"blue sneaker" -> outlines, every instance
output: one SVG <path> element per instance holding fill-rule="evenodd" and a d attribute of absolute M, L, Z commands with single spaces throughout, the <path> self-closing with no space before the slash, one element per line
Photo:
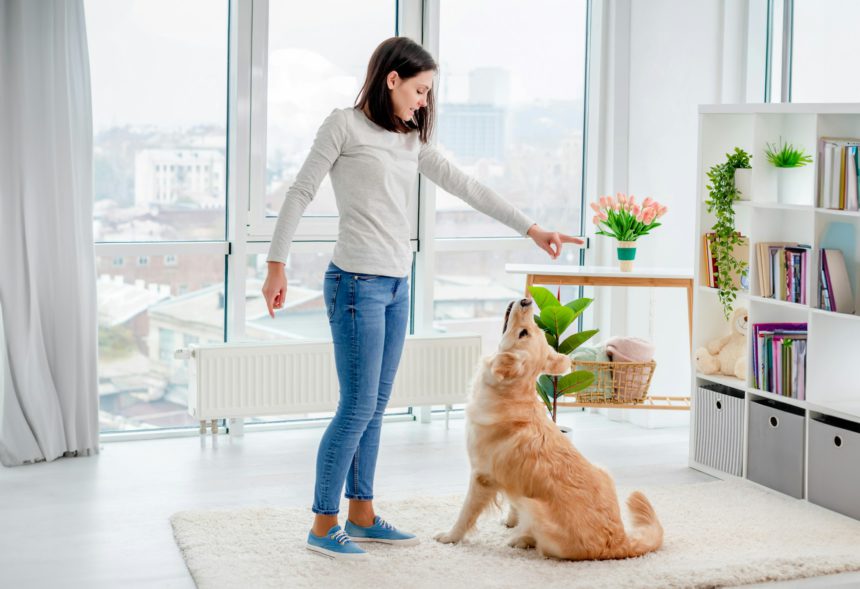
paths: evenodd
<path fill-rule="evenodd" d="M 348 535 L 339 525 L 335 525 L 329 530 L 325 536 L 317 536 L 309 531 L 308 538 L 307 548 L 312 551 L 337 559 L 354 559 L 366 557 L 366 552 L 358 546 L 353 543 Z"/>
<path fill-rule="evenodd" d="M 414 535 L 399 531 L 380 517 L 376 515 L 373 525 L 369 527 L 362 527 L 355 524 L 348 520 L 345 525 L 345 530 L 354 542 L 375 542 L 405 546 L 411 546 L 419 543 L 418 538 Z"/>

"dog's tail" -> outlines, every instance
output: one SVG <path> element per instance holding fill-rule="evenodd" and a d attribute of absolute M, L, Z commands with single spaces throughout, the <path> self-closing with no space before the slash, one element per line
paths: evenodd
<path fill-rule="evenodd" d="M 633 529 L 627 531 L 627 542 L 619 546 L 619 552 L 614 558 L 626 558 L 639 556 L 658 549 L 663 543 L 663 529 L 651 504 L 644 494 L 639 491 L 635 491 L 628 497 L 627 505 L 632 517 Z"/>

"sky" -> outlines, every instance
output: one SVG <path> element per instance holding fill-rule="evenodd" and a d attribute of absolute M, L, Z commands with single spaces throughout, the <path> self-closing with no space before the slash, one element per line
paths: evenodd
<path fill-rule="evenodd" d="M 123 124 L 183 127 L 195 124 L 224 124 L 226 113 L 228 1 L 224 0 L 85 0 L 93 91 L 95 130 Z M 468 72 L 478 67 L 502 67 L 511 71 L 511 97 L 513 102 L 531 102 L 534 98 L 572 100 L 582 96 L 583 77 L 585 0 L 441 0 L 439 63 L 443 71 L 442 96 L 451 101 L 465 101 L 468 94 Z M 379 42 L 395 33 L 394 0 L 316 0 L 309 2 L 270 0 L 269 31 L 270 74 L 274 85 L 282 84 L 276 96 L 314 111 L 322 103 L 344 106 L 351 104 L 372 50 Z M 273 66 L 289 69 L 272 72 Z"/>
<path fill-rule="evenodd" d="M 226 119 L 228 0 L 85 0 L 96 131 L 115 125 L 134 124 L 176 128 L 197 124 L 224 124 Z M 468 95 L 468 72 L 479 67 L 501 67 L 511 71 L 511 100 L 518 104 L 536 99 L 581 99 L 583 87 L 585 0 L 440 0 L 440 96 L 447 101 L 464 102 Z M 351 103 L 374 46 L 395 32 L 394 0 L 316 0 L 309 2 L 270 0 L 270 76 L 280 85 L 277 96 L 312 112 L 315 124 L 318 113 Z M 852 55 L 856 25 L 860 17 L 860 3 L 856 0 L 795 0 L 793 74 L 793 99 L 798 102 L 856 101 L 860 93 L 860 77 L 838 73 L 845 55 Z M 285 64 L 291 69 L 275 73 L 271 69 Z"/>

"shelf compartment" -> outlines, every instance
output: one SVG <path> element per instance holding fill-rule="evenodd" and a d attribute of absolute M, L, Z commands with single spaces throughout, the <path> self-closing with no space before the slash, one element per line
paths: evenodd
<path fill-rule="evenodd" d="M 845 421 L 822 415 L 816 415 L 809 420 L 808 501 L 860 520 L 860 495 L 857 491 L 860 486 L 860 424 Z"/>
<path fill-rule="evenodd" d="M 760 269 L 758 255 L 760 244 L 764 243 L 779 244 L 793 244 L 806 246 L 810 248 L 807 254 L 807 276 L 803 287 L 806 291 L 806 301 L 810 301 L 810 284 L 815 284 L 810 275 L 815 271 L 814 261 L 814 223 L 815 217 L 811 207 L 797 207 L 785 209 L 771 209 L 754 207 L 750 241 L 750 290 L 752 295 L 761 296 L 760 273 L 770 271 L 769 258 L 764 267 Z"/>
<path fill-rule="evenodd" d="M 761 113 L 754 116 L 754 150 L 752 154 L 752 183 L 753 201 L 761 203 L 775 203 L 783 205 L 803 205 L 811 209 L 816 195 L 815 184 L 815 160 L 817 153 L 818 122 L 816 116 L 811 114 L 769 114 Z M 778 169 L 768 162 L 765 153 L 768 144 L 779 146 L 781 141 L 803 150 L 813 158 L 814 163 L 787 171 Z M 778 176 L 781 172 L 792 174 L 792 191 L 780 194 L 778 190 Z"/>
<path fill-rule="evenodd" d="M 858 389 L 856 368 L 860 359 L 857 342 L 860 342 L 860 321 L 841 314 L 812 310 L 810 316 L 807 357 L 807 379 L 806 400 L 811 403 L 827 405 L 832 402 L 840 402 L 857 399 L 857 409 L 860 414 L 860 389 Z"/>
<path fill-rule="evenodd" d="M 753 481 L 796 498 L 803 498 L 805 413 L 801 408 L 786 404 L 781 404 L 769 399 L 759 399 L 751 402 L 749 406 L 748 423 L 748 450 L 747 477 Z"/>
<path fill-rule="evenodd" d="M 841 251 L 845 263 L 854 304 L 855 313 L 860 310 L 860 268 L 860 215 L 816 215 L 815 220 L 814 262 L 815 274 L 812 284 L 814 298 L 809 299 L 813 306 L 817 308 L 821 308 L 819 293 L 820 284 L 819 259 L 821 249 L 837 249 Z"/>
<path fill-rule="evenodd" d="M 741 476 L 743 467 L 744 411 L 744 393 L 718 384 L 708 384 L 696 388 L 693 395 L 694 423 L 694 458 L 695 462 L 734 476 Z"/>

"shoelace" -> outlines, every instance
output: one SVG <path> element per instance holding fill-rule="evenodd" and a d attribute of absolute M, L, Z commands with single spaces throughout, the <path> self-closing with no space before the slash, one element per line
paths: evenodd
<path fill-rule="evenodd" d="M 378 525 L 384 529 L 391 530 L 395 530 L 394 526 L 390 524 L 384 520 L 380 517 L 378 517 L 377 520 Z"/>
<path fill-rule="evenodd" d="M 332 539 L 336 541 L 340 544 L 344 545 L 350 541 L 349 537 L 344 530 L 340 530 L 331 536 Z"/>

